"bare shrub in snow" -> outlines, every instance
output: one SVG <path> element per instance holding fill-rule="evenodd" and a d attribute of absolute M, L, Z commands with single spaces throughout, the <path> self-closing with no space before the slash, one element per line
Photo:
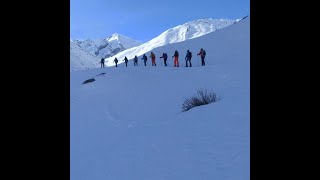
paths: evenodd
<path fill-rule="evenodd" d="M 182 106 L 182 111 L 184 112 L 189 110 L 194 107 L 195 107 L 212 103 L 217 101 L 221 99 L 221 98 L 216 96 L 216 94 L 212 91 L 208 92 L 207 89 L 199 89 L 196 94 L 189 98 L 185 98 L 184 102 Z"/>

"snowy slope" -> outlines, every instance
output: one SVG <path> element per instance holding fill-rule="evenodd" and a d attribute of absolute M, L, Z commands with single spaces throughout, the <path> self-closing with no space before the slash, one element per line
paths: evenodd
<path fill-rule="evenodd" d="M 99 59 L 84 51 L 76 42 L 72 41 L 70 41 L 70 71 L 75 71 L 93 68 L 97 67 L 99 65 L 100 59 Z"/>
<path fill-rule="evenodd" d="M 192 21 L 186 23 L 167 30 L 155 38 L 139 46 L 126 50 L 107 59 L 106 58 L 107 66 L 112 66 L 114 58 L 116 57 L 122 61 L 126 55 L 128 59 L 132 59 L 135 55 L 139 56 L 155 48 L 169 44 L 180 42 L 199 37 L 217 30 L 226 27 L 235 23 L 240 20 L 217 19 L 208 18 L 210 19 L 203 19 Z"/>
<path fill-rule="evenodd" d="M 106 179 L 129 180 L 193 180 L 197 179 L 206 180 L 250 180 L 250 17 L 249 17 L 233 25 L 215 32 L 190 40 L 155 48 L 156 54 L 163 52 L 173 53 L 176 48 L 180 52 L 184 52 L 189 48 L 193 53 L 193 68 L 182 67 L 174 68 L 170 58 L 169 67 L 158 66 L 160 63 L 157 58 L 158 67 L 142 66 L 134 67 L 132 61 L 127 68 L 122 64 L 117 68 L 113 67 L 93 69 L 71 73 L 71 97 L 70 162 L 71 180 L 102 180 Z M 186 112 L 181 113 L 181 106 L 184 98 L 192 95 L 200 87 L 205 87 L 217 93 L 222 99 L 215 103 L 194 108 Z M 202 46 L 207 52 L 207 67 L 198 67 L 198 58 L 195 54 Z M 83 81 L 93 77 L 97 80 L 93 83 L 82 85 Z M 107 74 L 100 76 L 95 76 L 103 72 Z M 180 65 L 184 64 L 180 57 Z"/>
<path fill-rule="evenodd" d="M 75 40 L 83 50 L 93 55 L 93 56 L 97 56 L 99 59 L 109 57 L 114 55 L 122 51 L 143 44 L 138 41 L 132 39 L 128 37 L 116 33 L 105 39 L 98 39 L 92 40 L 94 39 L 88 39 L 83 41 L 77 40 Z"/>

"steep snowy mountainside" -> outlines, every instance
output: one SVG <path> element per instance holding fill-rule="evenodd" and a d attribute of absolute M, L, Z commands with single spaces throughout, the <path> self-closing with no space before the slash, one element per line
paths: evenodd
<path fill-rule="evenodd" d="M 106 59 L 107 65 L 112 67 L 114 58 L 116 57 L 120 60 L 124 59 L 126 55 L 128 59 L 132 59 L 135 55 L 140 56 L 147 52 L 159 47 L 169 44 L 171 44 L 188 40 L 202 36 L 215 31 L 229 26 L 239 21 L 239 19 L 235 20 L 221 19 L 214 19 L 210 18 L 208 19 L 202 19 L 191 21 L 186 23 L 169 29 L 165 31 L 161 34 L 155 38 L 139 46 L 134 47 L 121 52 L 113 56 Z"/>

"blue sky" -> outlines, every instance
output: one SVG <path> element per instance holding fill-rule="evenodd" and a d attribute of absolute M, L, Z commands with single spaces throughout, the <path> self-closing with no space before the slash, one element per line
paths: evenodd
<path fill-rule="evenodd" d="M 145 42 L 159 35 L 164 31 L 172 27 L 194 20 L 202 18 L 218 18 L 235 19 L 250 15 L 250 0 L 201 0 L 197 1 L 173 0 L 70 0 L 70 29 L 71 39 L 105 38 L 114 33 L 118 33 L 140 41 Z"/>

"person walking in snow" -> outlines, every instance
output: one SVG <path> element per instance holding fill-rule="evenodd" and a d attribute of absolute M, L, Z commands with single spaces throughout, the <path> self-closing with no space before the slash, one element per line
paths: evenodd
<path fill-rule="evenodd" d="M 105 63 L 104 65 L 105 61 L 103 57 L 100 62 L 101 64 L 101 68 L 106 66 L 105 65 Z"/>
<path fill-rule="evenodd" d="M 127 67 L 128 60 L 126 56 L 125 55 L 125 59 L 122 61 L 125 61 L 126 67 Z"/>
<path fill-rule="evenodd" d="M 177 50 L 175 50 L 175 52 L 173 56 L 172 55 L 172 59 L 174 56 L 174 67 L 179 67 L 179 63 L 178 58 L 179 58 L 179 54 Z"/>
<path fill-rule="evenodd" d="M 191 62 L 192 54 L 188 49 L 187 52 L 185 59 L 186 61 L 186 67 L 188 67 L 188 60 L 191 68 L 192 66 Z"/>
<path fill-rule="evenodd" d="M 156 66 L 155 59 L 155 55 L 152 51 L 150 57 L 152 60 L 152 66 Z"/>
<path fill-rule="evenodd" d="M 206 53 L 204 49 L 202 48 L 201 48 L 199 53 L 196 55 L 200 55 L 201 57 L 202 66 L 205 66 L 205 59 L 204 61 L 206 54 Z"/>
<path fill-rule="evenodd" d="M 134 58 L 134 66 L 138 66 L 138 57 L 136 55 Z"/>
<path fill-rule="evenodd" d="M 144 54 L 142 58 L 140 59 L 144 60 L 144 64 L 146 67 L 147 58 L 148 57 Z"/>
<path fill-rule="evenodd" d="M 162 53 L 164 54 L 159 58 L 163 58 L 164 60 L 164 65 L 167 66 L 167 54 L 166 53 Z"/>
<path fill-rule="evenodd" d="M 117 68 L 118 59 L 116 57 L 113 62 L 117 65 L 116 66 Z"/>

